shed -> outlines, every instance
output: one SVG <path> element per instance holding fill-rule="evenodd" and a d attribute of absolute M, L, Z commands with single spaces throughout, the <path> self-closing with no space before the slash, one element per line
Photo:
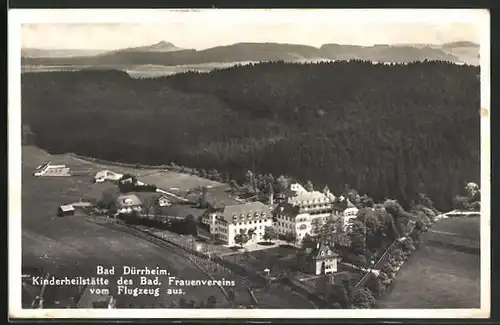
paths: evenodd
<path fill-rule="evenodd" d="M 56 214 L 60 217 L 68 216 L 73 215 L 74 215 L 75 211 L 74 207 L 71 205 L 61 205 L 58 209 L 58 213 Z"/>

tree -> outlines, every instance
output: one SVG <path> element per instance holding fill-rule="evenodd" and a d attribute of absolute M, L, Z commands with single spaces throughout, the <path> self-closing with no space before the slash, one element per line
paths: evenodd
<path fill-rule="evenodd" d="M 129 174 L 125 174 L 119 179 L 118 184 L 118 186 L 121 193 L 125 193 L 134 192 L 136 187 L 137 181 L 137 177 L 133 175 Z"/>
<path fill-rule="evenodd" d="M 316 247 L 317 243 L 317 239 L 312 237 L 310 234 L 306 233 L 304 237 L 302 239 L 301 244 L 302 248 L 306 249 L 307 248 L 312 248 Z"/>
<path fill-rule="evenodd" d="M 355 206 L 359 208 L 362 207 L 361 204 L 361 198 L 357 191 L 354 189 L 348 189 L 348 190 L 345 195 L 350 202 Z"/>
<path fill-rule="evenodd" d="M 288 189 L 290 185 L 288 180 L 282 175 L 281 175 L 276 179 L 275 190 L 279 193 L 284 193 Z"/>
<path fill-rule="evenodd" d="M 375 204 L 373 198 L 370 197 L 365 194 L 360 198 L 360 206 L 363 208 L 372 208 L 374 205 Z"/>
<path fill-rule="evenodd" d="M 329 298 L 328 300 L 334 303 L 339 303 L 340 307 L 344 309 L 348 308 L 349 304 L 349 301 L 346 289 L 343 285 L 333 284 L 330 289 Z"/>
<path fill-rule="evenodd" d="M 109 191 L 109 190 L 103 192 L 100 199 L 98 200 L 97 205 L 100 209 L 113 210 L 116 206 L 116 195 L 113 191 Z"/>
<path fill-rule="evenodd" d="M 295 232 L 290 232 L 292 231 L 285 233 L 284 238 L 285 242 L 288 244 L 293 244 L 297 241 L 297 237 Z"/>
<path fill-rule="evenodd" d="M 32 131 L 29 125 L 24 124 L 22 127 L 22 145 L 30 145 L 34 144 L 35 139 L 35 135 Z"/>
<path fill-rule="evenodd" d="M 246 173 L 245 177 L 246 183 L 249 187 L 251 189 L 252 193 L 256 193 L 257 191 L 257 183 L 256 178 L 253 172 L 249 170 Z"/>
<path fill-rule="evenodd" d="M 275 231 L 274 227 L 268 226 L 266 226 L 264 230 L 264 232 L 263 239 L 266 241 L 271 241 L 277 239 L 278 236 L 276 230 Z"/>
<path fill-rule="evenodd" d="M 205 306 L 207 307 L 205 308 L 215 308 L 217 303 L 216 297 L 212 295 L 213 296 L 208 297 L 207 301 Z"/>
<path fill-rule="evenodd" d="M 308 180 L 305 186 L 305 189 L 310 192 L 314 191 L 314 188 L 312 182 L 309 180 Z"/>
<path fill-rule="evenodd" d="M 372 292 L 367 288 L 362 288 L 355 291 L 354 290 L 352 304 L 357 308 L 364 309 L 368 309 L 372 308 L 375 304 L 375 299 L 373 296 Z"/>
<path fill-rule="evenodd" d="M 319 237 L 322 232 L 323 222 L 324 221 L 320 218 L 316 218 L 311 221 L 311 232 Z"/>
<path fill-rule="evenodd" d="M 241 231 L 237 234 L 235 236 L 234 240 L 236 244 L 241 246 L 243 249 L 243 247 L 249 240 L 250 239 L 248 234 L 242 229 L 239 230 Z"/>
<path fill-rule="evenodd" d="M 464 211 L 468 210 L 470 206 L 469 204 L 469 200 L 467 197 L 459 195 L 458 195 L 453 198 L 453 204 L 454 208 L 460 211 Z"/>
<path fill-rule="evenodd" d="M 366 251 L 366 229 L 365 225 L 361 222 L 357 220 L 352 223 L 351 230 L 349 233 L 349 235 L 351 242 L 351 247 L 356 254 L 364 254 Z"/>
<path fill-rule="evenodd" d="M 229 185 L 230 183 L 231 190 L 235 191 L 239 191 L 240 189 L 239 185 L 238 184 L 235 180 L 230 180 Z"/>

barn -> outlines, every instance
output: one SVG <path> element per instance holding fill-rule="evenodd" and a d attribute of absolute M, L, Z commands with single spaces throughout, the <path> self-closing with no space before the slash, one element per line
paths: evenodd
<path fill-rule="evenodd" d="M 74 215 L 75 211 L 74 207 L 71 205 L 61 205 L 58 209 L 58 211 L 57 215 L 60 217 L 62 217 Z"/>

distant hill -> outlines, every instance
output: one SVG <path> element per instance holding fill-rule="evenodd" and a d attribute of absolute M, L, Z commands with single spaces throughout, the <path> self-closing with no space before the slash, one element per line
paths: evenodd
<path fill-rule="evenodd" d="M 95 56 L 106 52 L 106 50 L 93 50 L 71 49 L 43 49 L 29 48 L 25 48 L 21 50 L 21 56 L 24 58 L 59 58 L 80 57 Z"/>
<path fill-rule="evenodd" d="M 387 45 L 361 46 L 337 44 L 325 44 L 318 48 L 306 45 L 271 43 L 237 43 L 232 45 L 220 46 L 198 51 L 191 49 L 182 49 L 169 42 L 163 41 L 152 45 L 125 49 L 92 55 L 75 54 L 73 58 L 68 55 L 52 55 L 42 56 L 43 50 L 36 56 L 22 51 L 22 65 L 78 66 L 83 65 L 105 66 L 116 65 L 182 65 L 212 63 L 253 61 L 296 61 L 343 60 L 358 59 L 377 62 L 406 62 L 430 60 L 436 60 L 477 65 L 479 61 L 479 45 L 469 42 L 457 42 L 440 45 L 411 44 L 405 45 Z"/>
<path fill-rule="evenodd" d="M 116 51 L 114 51 L 114 53 L 123 52 L 167 52 L 182 51 L 187 49 L 180 48 L 169 42 L 163 41 L 161 41 L 157 43 L 152 45 L 146 46 L 136 47 L 123 49 Z"/>

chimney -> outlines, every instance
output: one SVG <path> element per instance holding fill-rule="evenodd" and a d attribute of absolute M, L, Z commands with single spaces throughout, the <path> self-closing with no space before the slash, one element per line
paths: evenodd
<path fill-rule="evenodd" d="M 269 195 L 269 205 L 273 205 L 274 203 L 274 199 L 272 191 Z"/>
<path fill-rule="evenodd" d="M 319 249 L 320 245 L 321 244 L 317 243 L 316 248 Z"/>

